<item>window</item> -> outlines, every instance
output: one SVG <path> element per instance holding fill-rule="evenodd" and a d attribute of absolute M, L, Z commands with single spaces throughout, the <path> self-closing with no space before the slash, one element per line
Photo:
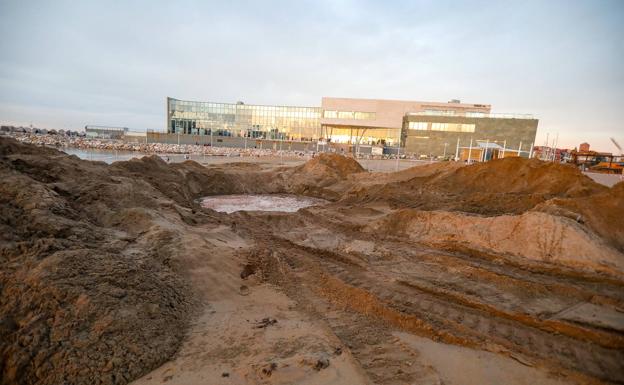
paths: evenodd
<path fill-rule="evenodd" d="M 372 112 L 355 112 L 354 115 L 355 119 L 364 120 L 374 120 L 376 116 L 376 113 Z"/>
<path fill-rule="evenodd" d="M 361 120 L 373 120 L 377 117 L 375 112 L 347 111 L 341 111 L 325 110 L 323 114 L 324 118 L 352 119 Z"/>
<path fill-rule="evenodd" d="M 432 123 L 431 128 L 432 131 L 448 131 L 448 123 L 441 123 L 435 122 L 437 123 Z"/>
<path fill-rule="evenodd" d="M 418 130 L 428 130 L 428 127 L 429 123 L 425 122 L 409 122 L 409 129 Z"/>
<path fill-rule="evenodd" d="M 354 113 L 350 111 L 338 111 L 338 118 L 341 119 L 353 119 L 354 117 Z"/>
<path fill-rule="evenodd" d="M 430 129 L 429 127 L 429 123 L 425 122 L 409 122 L 408 127 L 409 129 L 427 131 L 425 130 L 448 132 L 475 132 L 476 124 L 447 123 L 441 122 L 436 122 L 430 123 Z"/>
<path fill-rule="evenodd" d="M 425 115 L 442 116 L 453 116 L 455 115 L 455 111 L 453 110 L 436 110 L 428 109 L 426 110 L 425 111 Z"/>
<path fill-rule="evenodd" d="M 475 124 L 461 124 L 461 132 L 475 132 Z"/>
<path fill-rule="evenodd" d="M 483 112 L 479 112 L 467 111 L 465 114 L 466 117 L 479 117 L 477 118 L 485 117 L 486 114 Z"/>

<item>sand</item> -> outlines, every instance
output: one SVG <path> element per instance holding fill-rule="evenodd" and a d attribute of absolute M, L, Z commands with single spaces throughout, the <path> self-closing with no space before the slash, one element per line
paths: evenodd
<path fill-rule="evenodd" d="M 3 384 L 153 384 L 157 383 L 342 384 L 613 383 L 624 382 L 624 280 L 622 276 L 624 212 L 624 183 L 608 189 L 572 168 L 531 160 L 507 159 L 469 166 L 453 163 L 425 165 L 395 173 L 368 173 L 353 159 L 327 154 L 295 167 L 235 163 L 205 167 L 191 161 L 171 165 L 156 156 L 114 163 L 93 162 L 2 138 L 0 142 L 0 291 L 0 367 Z M 202 197 L 235 194 L 293 194 L 327 201 L 292 212 L 256 211 L 219 212 L 199 205 Z"/>

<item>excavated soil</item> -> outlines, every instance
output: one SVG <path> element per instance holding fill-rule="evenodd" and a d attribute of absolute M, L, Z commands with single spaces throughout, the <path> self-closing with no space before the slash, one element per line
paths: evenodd
<path fill-rule="evenodd" d="M 0 366 L 3 384 L 129 384 L 249 383 L 254 384 L 398 384 L 527 383 L 624 383 L 624 183 L 608 188 L 597 184 L 572 167 L 533 160 L 508 158 L 477 165 L 439 163 L 387 174 L 365 172 L 353 158 L 323 154 L 301 166 L 274 168 L 234 164 L 204 167 L 192 162 L 169 165 L 155 156 L 115 163 L 89 162 L 52 150 L 0 139 Z M 198 198 L 226 194 L 296 194 L 328 200 L 328 204 L 287 212 L 238 211 L 228 214 L 201 207 Z"/>

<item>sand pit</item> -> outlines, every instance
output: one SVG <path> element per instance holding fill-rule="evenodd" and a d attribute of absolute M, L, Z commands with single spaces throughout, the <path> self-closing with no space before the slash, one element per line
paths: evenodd
<path fill-rule="evenodd" d="M 201 203 L 202 207 L 211 209 L 219 212 L 232 213 L 238 211 L 261 211 L 284 212 L 295 212 L 302 208 L 318 205 L 328 204 L 328 202 L 322 199 L 306 197 L 294 195 L 266 195 L 225 195 L 205 197 L 201 199 Z"/>
<path fill-rule="evenodd" d="M 624 283 L 623 272 L 624 183 L 608 188 L 595 183 L 573 168 L 532 160 L 506 159 L 473 166 L 440 163 L 388 174 L 367 173 L 351 158 L 324 154 L 298 167 L 223 165 L 204 167 L 192 161 L 170 165 L 155 156 L 107 165 L 0 138 L 0 384 L 182 384 L 193 383 L 282 384 L 301 383 L 355 384 L 526 383 L 526 379 L 553 384 L 624 383 Z M 203 197 L 211 197 L 210 204 L 223 212 L 202 208 Z M 458 377 L 456 363 L 471 366 Z"/>

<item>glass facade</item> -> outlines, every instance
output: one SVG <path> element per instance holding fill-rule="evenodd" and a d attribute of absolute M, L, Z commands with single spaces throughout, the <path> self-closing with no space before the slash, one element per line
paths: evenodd
<path fill-rule="evenodd" d="M 321 129 L 320 120 L 322 108 L 316 107 L 272 106 L 220 103 L 186 101 L 168 98 L 167 102 L 168 132 L 172 133 L 245 137 L 256 138 L 305 141 L 318 140 Z"/>
<path fill-rule="evenodd" d="M 398 142 L 401 129 L 355 126 L 345 126 L 323 125 L 322 130 L 323 137 L 330 138 L 332 143 L 342 143 L 374 145 L 396 145 Z"/>

